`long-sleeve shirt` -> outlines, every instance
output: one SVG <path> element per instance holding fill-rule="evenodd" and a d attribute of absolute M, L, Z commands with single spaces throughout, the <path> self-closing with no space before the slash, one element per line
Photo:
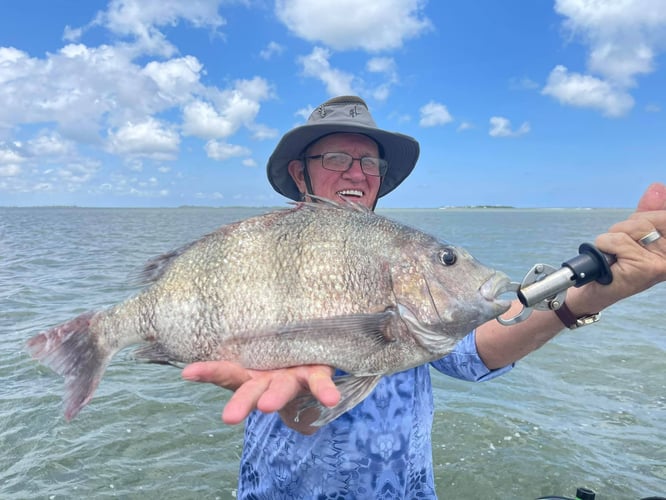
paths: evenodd
<path fill-rule="evenodd" d="M 288 428 L 277 414 L 266 414 L 256 411 L 247 418 L 239 478 L 238 499 L 343 499 L 436 498 L 432 460 L 431 437 L 434 408 L 429 365 L 443 373 L 463 380 L 478 381 L 488 380 L 507 372 L 511 366 L 491 371 L 485 366 L 476 349 L 474 331 L 458 343 L 453 352 L 437 361 L 384 377 L 365 400 L 312 435 L 306 436 Z"/>

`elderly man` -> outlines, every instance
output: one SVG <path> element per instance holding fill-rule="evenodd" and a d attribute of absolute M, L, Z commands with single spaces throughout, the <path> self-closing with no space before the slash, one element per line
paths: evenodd
<path fill-rule="evenodd" d="M 430 440 L 433 412 L 433 401 L 428 364 L 385 377 L 367 399 L 320 430 L 311 426 L 313 414 L 295 420 L 295 397 L 308 390 L 324 405 L 333 406 L 340 400 L 333 381 L 334 367 L 306 366 L 263 372 L 248 370 L 228 362 L 206 362 L 189 365 L 182 373 L 185 379 L 212 383 L 235 391 L 223 411 L 223 420 L 231 425 L 247 419 L 239 480 L 238 498 L 436 498 Z M 504 373 L 518 360 L 546 343 L 565 327 L 576 328 L 612 304 L 666 280 L 666 240 L 659 235 L 666 232 L 666 186 L 654 183 L 640 200 L 637 212 L 596 239 L 597 247 L 618 257 L 612 268 L 614 280 L 608 287 L 593 283 L 569 290 L 566 305 L 557 311 L 534 312 L 527 321 L 508 327 L 493 321 L 483 325 L 464 338 L 449 355 L 430 364 L 437 371 L 469 381 L 486 381 Z M 411 173 L 419 156 L 419 145 L 413 138 L 377 128 L 363 99 L 348 96 L 331 99 L 314 110 L 307 123 L 290 131 L 281 139 L 267 165 L 268 178 L 276 191 L 294 200 L 318 199 L 350 200 L 374 209 L 378 199 L 393 190 Z"/>

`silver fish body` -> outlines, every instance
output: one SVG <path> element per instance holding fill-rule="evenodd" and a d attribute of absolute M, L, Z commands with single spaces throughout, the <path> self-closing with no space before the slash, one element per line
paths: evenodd
<path fill-rule="evenodd" d="M 87 313 L 32 338 L 27 345 L 33 356 L 66 378 L 65 417 L 71 420 L 90 400 L 110 359 L 122 348 L 140 343 L 135 356 L 152 362 L 177 363 L 221 359 L 237 362 L 250 369 L 271 369 L 307 364 L 328 364 L 350 374 L 337 381 L 343 400 L 334 408 L 319 407 L 320 417 L 315 425 L 326 424 L 365 398 L 382 376 L 438 359 L 452 350 L 457 341 L 479 325 L 507 311 L 509 303 L 499 298 L 509 280 L 504 274 L 485 267 L 464 250 L 355 205 L 323 202 L 307 203 L 227 225 L 193 243 L 149 262 L 143 272 L 148 286 L 137 295 L 107 310 Z M 313 401 L 303 401 L 303 408 L 317 404 Z"/>

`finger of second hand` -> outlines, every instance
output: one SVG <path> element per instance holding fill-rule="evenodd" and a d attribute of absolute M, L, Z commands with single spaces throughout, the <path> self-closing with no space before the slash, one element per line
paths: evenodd
<path fill-rule="evenodd" d="M 227 389 L 235 390 L 251 378 L 246 369 L 237 364 L 223 361 L 206 361 L 204 362 L 197 362 L 186 366 L 181 373 L 182 377 L 186 380 L 194 382 L 203 382 L 215 384 Z"/>
<path fill-rule="evenodd" d="M 256 408 L 259 400 L 269 387 L 270 381 L 269 377 L 257 377 L 246 382 L 236 390 L 225 406 L 222 415 L 222 419 L 226 424 L 233 425 L 240 423 L 248 416 L 250 412 Z"/>
<path fill-rule="evenodd" d="M 313 395 L 324 405 L 328 407 L 332 407 L 338 404 L 341 397 L 340 393 L 332 379 L 329 373 L 326 373 L 322 371 L 316 371 L 308 377 L 308 386 Z"/>
<path fill-rule="evenodd" d="M 257 402 L 257 408 L 262 411 L 267 413 L 281 410 L 285 405 L 299 394 L 302 388 L 298 379 L 292 374 L 288 372 L 281 372 L 276 374 L 270 379 L 270 383 L 264 393 L 262 394 Z"/>

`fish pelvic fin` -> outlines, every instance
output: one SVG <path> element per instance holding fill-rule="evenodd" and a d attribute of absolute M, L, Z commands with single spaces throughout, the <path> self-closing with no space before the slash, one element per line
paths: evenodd
<path fill-rule="evenodd" d="M 101 348 L 96 341 L 96 337 L 90 334 L 90 324 L 95 312 L 87 312 L 69 321 L 37 335 L 27 342 L 27 349 L 31 356 L 65 378 L 65 393 L 63 400 L 65 407 L 64 416 L 67 421 L 71 421 L 91 399 L 113 354 Z"/>
<path fill-rule="evenodd" d="M 357 405 L 367 397 L 381 379 L 382 375 L 358 377 L 351 375 L 343 375 L 334 380 L 337 387 L 341 395 L 341 400 L 335 407 L 327 407 L 323 405 L 311 395 L 307 395 L 299 397 L 297 414 L 294 419 L 297 423 L 302 412 L 311 408 L 316 408 L 319 413 L 319 417 L 311 425 L 314 427 L 321 427 L 329 423 Z"/>

